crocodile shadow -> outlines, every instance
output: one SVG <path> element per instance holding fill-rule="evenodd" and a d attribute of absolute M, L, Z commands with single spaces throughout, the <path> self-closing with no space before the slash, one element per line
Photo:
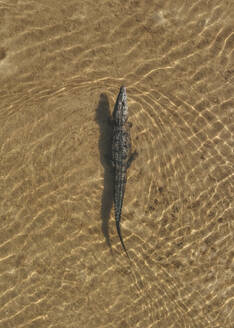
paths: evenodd
<path fill-rule="evenodd" d="M 111 164 L 112 138 L 112 127 L 110 123 L 111 117 L 109 102 L 106 94 L 102 93 L 100 97 L 98 105 L 96 109 L 96 115 L 95 119 L 98 124 L 100 129 L 99 144 L 100 160 L 102 165 L 104 169 L 104 187 L 102 195 L 101 213 L 102 223 L 102 231 L 110 250 L 112 250 L 110 241 L 109 232 L 109 226 L 110 214 L 113 203 L 113 195 L 114 175 L 114 171 Z"/>

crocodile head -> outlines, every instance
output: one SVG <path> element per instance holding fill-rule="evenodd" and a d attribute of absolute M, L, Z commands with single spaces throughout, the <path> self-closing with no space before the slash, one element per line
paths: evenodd
<path fill-rule="evenodd" d="M 122 125 L 127 121 L 128 117 L 128 107 L 127 100 L 126 87 L 122 86 L 121 86 L 119 94 L 117 98 L 116 103 L 114 109 L 113 116 L 114 124 L 118 125 Z"/>

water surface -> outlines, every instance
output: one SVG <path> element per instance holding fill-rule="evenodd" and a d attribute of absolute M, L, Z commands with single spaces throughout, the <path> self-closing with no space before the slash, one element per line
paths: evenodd
<path fill-rule="evenodd" d="M 232 1 L 119 1 L 53 1 L 7 1 L 0 1 L 0 262 L 0 327 L 29 328 L 107 327 L 132 328 L 232 327 L 233 317 L 232 263 L 233 255 L 233 90 L 233 27 L 234 7 Z M 139 154 L 130 167 L 122 216 L 122 234 L 132 261 L 131 265 L 122 249 L 116 232 L 112 205 L 113 173 L 108 160 L 111 144 L 111 129 L 108 123 L 119 89 L 123 83 L 127 88 L 133 147 Z"/>

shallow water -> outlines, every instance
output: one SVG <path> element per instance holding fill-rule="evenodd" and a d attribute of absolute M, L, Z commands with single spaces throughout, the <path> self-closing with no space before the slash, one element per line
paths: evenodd
<path fill-rule="evenodd" d="M 234 6 L 232 1 L 96 1 L 8 1 L 0 2 L 0 197 L 0 328 L 13 327 L 39 327 L 59 328 L 70 327 L 138 327 L 142 328 L 187 327 L 232 327 L 233 317 L 232 261 L 233 257 L 233 90 L 233 29 Z M 131 265 L 122 249 L 115 227 L 112 199 L 113 180 L 108 158 L 111 150 L 111 128 L 108 123 L 119 88 L 123 83 L 127 89 L 133 148 L 139 153 L 129 170 L 121 223 L 123 238 L 131 258 Z"/>

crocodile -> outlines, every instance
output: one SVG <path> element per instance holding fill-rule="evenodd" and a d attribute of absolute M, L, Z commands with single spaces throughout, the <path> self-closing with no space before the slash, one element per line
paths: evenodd
<path fill-rule="evenodd" d="M 114 168 L 114 202 L 115 216 L 116 226 L 120 241 L 124 250 L 128 257 L 129 256 L 122 238 L 120 226 L 121 215 L 126 184 L 127 178 L 127 171 L 133 158 L 136 154 L 131 154 L 131 145 L 130 128 L 132 125 L 128 120 L 128 107 L 127 100 L 126 87 L 121 86 L 120 91 L 117 98 L 112 117 L 113 130 L 112 145 L 112 164 Z"/>

